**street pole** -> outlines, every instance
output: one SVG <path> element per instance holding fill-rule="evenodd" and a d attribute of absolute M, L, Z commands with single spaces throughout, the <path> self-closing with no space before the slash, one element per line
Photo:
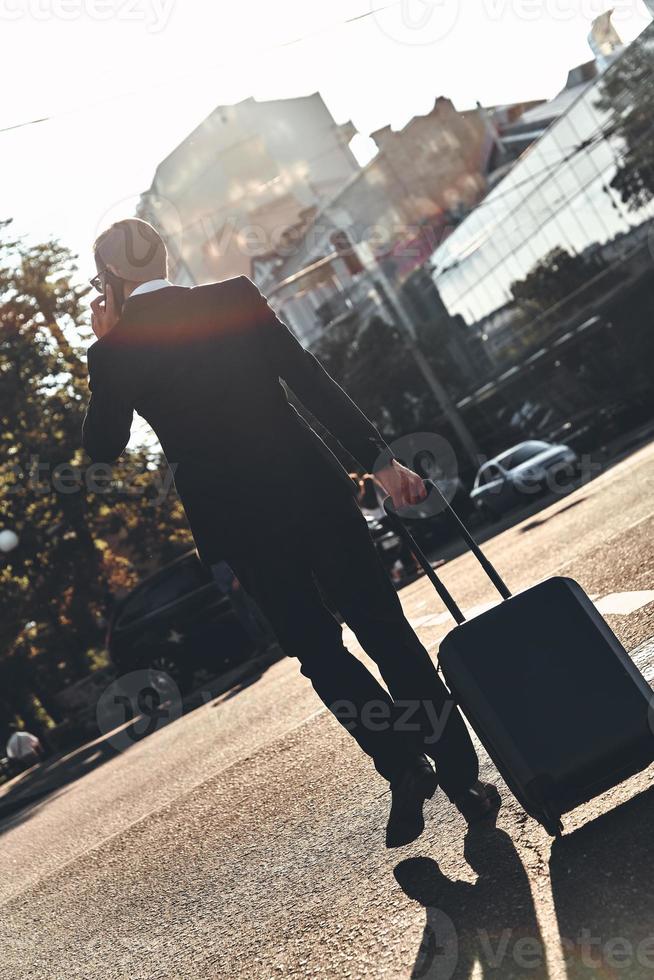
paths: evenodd
<path fill-rule="evenodd" d="M 434 398 L 457 436 L 464 451 L 476 470 L 479 465 L 479 449 L 472 434 L 419 346 L 413 321 L 394 285 L 378 262 L 367 241 L 353 242 L 349 237 L 347 230 L 352 224 L 349 215 L 343 207 L 331 207 L 327 205 L 322 209 L 325 216 L 332 212 L 331 220 L 334 231 L 345 235 L 346 243 L 334 252 L 283 281 L 268 293 L 268 299 L 288 285 L 298 281 L 321 264 L 328 265 L 345 249 L 355 254 L 365 274 L 378 295 L 390 306 L 391 312 L 399 327 L 404 343 Z"/>
<path fill-rule="evenodd" d="M 476 469 L 479 464 L 479 449 L 474 438 L 441 382 L 418 344 L 413 321 L 395 287 L 375 258 L 367 242 L 362 242 L 353 246 L 367 274 L 379 293 L 378 283 L 400 327 L 405 344 L 441 410 L 456 434 L 464 450 Z"/>

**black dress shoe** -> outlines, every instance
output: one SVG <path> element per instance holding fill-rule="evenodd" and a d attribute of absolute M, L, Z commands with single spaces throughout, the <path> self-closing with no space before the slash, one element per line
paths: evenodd
<path fill-rule="evenodd" d="M 410 843 L 419 837 L 424 828 L 423 804 L 426 799 L 433 797 L 438 784 L 436 773 L 425 755 L 417 757 L 415 763 L 406 769 L 397 779 L 392 781 L 390 786 L 392 795 L 391 809 L 386 830 L 386 845 L 389 849 Z"/>
<path fill-rule="evenodd" d="M 479 781 L 470 788 L 454 797 L 453 802 L 462 814 L 469 825 L 496 816 L 501 804 L 501 798 L 496 786 L 491 783 L 483 783 Z"/>

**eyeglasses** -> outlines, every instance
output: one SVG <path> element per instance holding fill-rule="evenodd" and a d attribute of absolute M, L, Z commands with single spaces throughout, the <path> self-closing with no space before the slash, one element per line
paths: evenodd
<path fill-rule="evenodd" d="M 105 283 L 103 277 L 104 273 L 102 273 L 95 276 L 89 280 L 91 286 L 100 293 L 104 294 L 106 290 Z"/>

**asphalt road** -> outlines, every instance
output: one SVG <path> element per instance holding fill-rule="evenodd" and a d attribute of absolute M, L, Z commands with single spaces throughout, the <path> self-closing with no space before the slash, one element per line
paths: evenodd
<path fill-rule="evenodd" d="M 58 793 L 0 823 L 0 979 L 146 980 L 301 977 L 354 978 L 609 978 L 650 979 L 654 974 L 654 890 L 650 868 L 654 797 L 649 770 L 566 817 L 566 836 L 555 844 L 514 802 L 506 789 L 497 828 L 466 836 L 464 823 L 439 793 L 427 807 L 427 830 L 419 841 L 396 852 L 383 849 L 383 834 L 389 799 L 383 782 L 320 703 L 292 660 L 271 666 L 256 683 L 211 701 L 104 763 Z M 654 665 L 654 605 L 654 446 L 650 444 L 580 489 L 490 540 L 485 549 L 515 591 L 555 572 L 574 576 L 599 602 L 612 626 L 649 675 Z M 450 624 L 424 578 L 401 593 L 408 615 L 433 653 Z M 443 567 L 443 578 L 468 611 L 493 600 L 493 591 L 468 555 Z M 495 779 L 491 764 L 484 759 L 484 774 Z"/>

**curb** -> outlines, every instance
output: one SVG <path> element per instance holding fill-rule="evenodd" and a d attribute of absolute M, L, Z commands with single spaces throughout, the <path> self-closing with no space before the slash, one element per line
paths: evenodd
<path fill-rule="evenodd" d="M 251 659 L 227 672 L 214 678 L 203 688 L 199 688 L 185 697 L 182 702 L 184 715 L 207 703 L 206 693 L 210 694 L 210 700 L 216 699 L 244 680 L 259 673 L 284 657 L 281 647 L 274 647 L 258 657 Z M 24 794 L 17 793 L 14 799 L 10 794 L 3 800 L 0 796 L 0 821 L 10 817 L 83 777 L 78 774 L 69 779 L 64 778 L 45 783 L 40 787 Z M 71 754 L 76 754 L 98 742 L 104 742 L 108 735 L 103 738 L 94 738 L 76 747 Z"/>

